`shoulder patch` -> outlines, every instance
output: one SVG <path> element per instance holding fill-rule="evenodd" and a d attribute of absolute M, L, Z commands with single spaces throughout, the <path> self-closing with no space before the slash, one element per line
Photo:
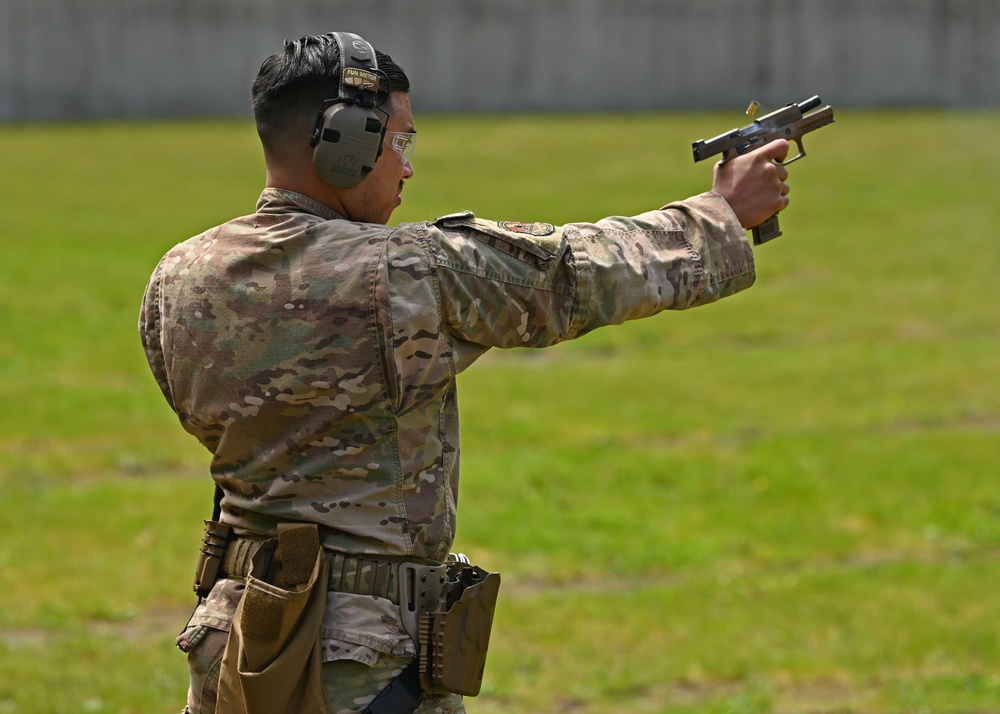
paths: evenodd
<path fill-rule="evenodd" d="M 445 229 L 466 231 L 474 238 L 492 246 L 500 251 L 540 267 L 552 260 L 561 250 L 563 238 L 561 229 L 550 223 L 538 222 L 527 223 L 515 221 L 507 221 L 495 222 L 478 218 L 471 212 L 463 212 L 440 217 L 433 223 Z"/>
<path fill-rule="evenodd" d="M 513 221 L 500 221 L 496 224 L 501 228 L 512 233 L 541 237 L 547 236 L 553 234 L 556 229 L 553 224 L 541 222 L 526 223 Z"/>

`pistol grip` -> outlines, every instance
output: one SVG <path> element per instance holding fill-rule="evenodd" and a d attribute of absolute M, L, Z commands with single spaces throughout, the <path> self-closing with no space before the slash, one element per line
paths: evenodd
<path fill-rule="evenodd" d="M 776 214 L 759 225 L 752 228 L 753 244 L 758 246 L 783 234 L 779 226 L 778 215 Z"/>

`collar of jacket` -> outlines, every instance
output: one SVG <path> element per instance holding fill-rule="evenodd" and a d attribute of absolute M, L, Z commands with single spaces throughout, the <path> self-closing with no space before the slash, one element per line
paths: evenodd
<path fill-rule="evenodd" d="M 327 206 L 309 197 L 290 190 L 275 188 L 265 188 L 261 194 L 256 207 L 257 213 L 285 213 L 290 208 L 295 208 L 320 217 L 326 220 L 342 220 L 343 216 Z"/>

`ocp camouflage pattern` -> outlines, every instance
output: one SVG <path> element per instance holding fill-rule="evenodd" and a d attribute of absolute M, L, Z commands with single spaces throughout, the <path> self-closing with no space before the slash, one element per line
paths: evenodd
<path fill-rule="evenodd" d="M 139 328 L 147 357 L 160 388 L 183 425 L 212 453 L 210 473 L 224 492 L 222 519 L 240 532 L 275 533 L 277 522 L 293 520 L 319 523 L 326 548 L 351 553 L 443 561 L 454 539 L 459 479 L 459 431 L 455 376 L 492 347 L 544 347 L 581 336 L 598 327 L 711 302 L 749 287 L 754 281 L 753 255 L 745 233 L 722 197 L 708 193 L 640 215 L 558 226 L 534 222 L 491 222 L 467 213 L 393 227 L 352 223 L 304 195 L 266 188 L 254 214 L 218 226 L 171 249 L 153 272 L 143 302 Z"/>

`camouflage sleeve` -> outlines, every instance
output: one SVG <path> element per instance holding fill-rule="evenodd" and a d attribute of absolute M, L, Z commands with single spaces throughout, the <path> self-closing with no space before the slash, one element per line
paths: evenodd
<path fill-rule="evenodd" d="M 755 278 L 753 253 L 745 233 L 724 198 L 708 193 L 632 217 L 610 217 L 594 223 L 572 223 L 557 227 L 546 223 L 495 222 L 482 220 L 467 212 L 439 218 L 431 227 L 431 248 L 439 277 L 444 322 L 455 338 L 490 347 L 542 347 L 580 336 L 599 327 L 650 316 L 667 309 L 683 309 L 712 302 L 751 286 Z"/>

